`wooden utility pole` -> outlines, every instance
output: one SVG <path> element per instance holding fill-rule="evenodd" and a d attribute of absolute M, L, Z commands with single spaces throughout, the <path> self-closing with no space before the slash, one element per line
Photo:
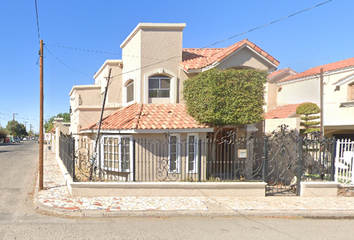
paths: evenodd
<path fill-rule="evenodd" d="M 324 108 L 323 110 L 324 106 L 323 99 L 324 98 L 323 87 L 323 68 L 321 68 L 320 71 L 320 130 L 322 134 L 323 137 L 324 135 L 324 125 L 323 120 Z"/>
<path fill-rule="evenodd" d="M 43 41 L 41 38 L 40 43 L 40 49 L 39 53 L 40 57 L 40 103 L 40 116 L 39 135 L 39 190 L 43 190 L 43 151 L 44 147 L 43 145 L 44 141 L 43 136 L 44 138 L 43 127 L 43 79 Z"/>

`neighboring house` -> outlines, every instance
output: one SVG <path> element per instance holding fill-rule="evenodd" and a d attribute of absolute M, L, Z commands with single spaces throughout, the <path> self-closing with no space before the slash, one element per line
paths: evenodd
<path fill-rule="evenodd" d="M 354 57 L 340 61 L 312 68 L 303 72 L 280 79 L 275 82 L 277 90 L 273 92 L 274 94 L 268 96 L 268 102 L 274 103 L 274 98 L 276 101 L 276 106 L 272 109 L 268 109 L 266 116 L 266 130 L 268 125 L 271 125 L 271 118 L 279 118 L 279 122 L 285 122 L 295 116 L 296 106 L 305 102 L 312 102 L 320 105 L 321 98 L 320 93 L 320 71 L 323 67 L 323 101 L 324 105 L 323 110 L 323 120 L 325 137 L 348 138 L 354 139 Z M 285 106 L 293 106 L 292 113 L 287 116 L 276 116 L 275 112 L 281 113 Z M 298 129 L 297 125 L 290 126 Z M 293 124 L 297 124 L 297 121 L 293 121 Z"/>
<path fill-rule="evenodd" d="M 126 171 L 130 172 L 133 167 L 131 158 L 132 152 L 126 152 L 122 155 L 122 150 L 111 152 L 106 150 L 123 144 L 129 151 L 133 151 L 131 146 L 133 138 L 156 139 L 164 139 L 171 143 L 182 140 L 195 143 L 197 139 L 207 140 L 209 133 L 213 133 L 213 128 L 198 124 L 194 119 L 187 114 L 182 95 L 183 84 L 185 80 L 211 68 L 225 69 L 230 68 L 256 68 L 269 71 L 275 71 L 279 62 L 253 43 L 246 39 L 225 48 L 196 48 L 182 49 L 184 23 L 169 24 L 163 23 L 140 23 L 122 43 L 122 60 L 107 60 L 94 76 L 95 81 L 94 85 L 74 86 L 70 92 L 71 122 L 70 131 L 76 139 L 82 139 L 86 142 L 93 143 L 97 132 L 99 118 L 109 70 L 112 69 L 104 112 L 104 120 L 101 127 L 102 136 L 100 138 L 101 158 L 109 164 L 104 166 L 109 170 Z M 247 136 L 247 131 L 261 129 L 263 124 L 252 124 L 254 125 L 240 127 L 240 132 Z M 179 168 L 176 160 L 181 154 L 168 148 L 168 161 L 174 158 L 175 170 Z M 118 167 L 107 166 L 119 161 Z M 132 174 L 128 174 L 127 179 L 132 180 Z"/>

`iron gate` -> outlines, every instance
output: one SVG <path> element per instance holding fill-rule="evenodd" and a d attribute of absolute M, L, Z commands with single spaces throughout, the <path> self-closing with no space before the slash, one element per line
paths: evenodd
<path fill-rule="evenodd" d="M 270 135 L 265 137 L 264 152 L 264 163 L 263 174 L 264 180 L 267 184 L 266 189 L 266 196 L 283 195 L 300 195 L 301 182 L 310 181 L 334 181 L 335 139 L 323 138 L 319 132 L 315 132 L 310 134 L 304 138 L 300 136 L 293 131 L 289 131 L 287 125 L 281 125 L 279 132 L 274 132 Z"/>

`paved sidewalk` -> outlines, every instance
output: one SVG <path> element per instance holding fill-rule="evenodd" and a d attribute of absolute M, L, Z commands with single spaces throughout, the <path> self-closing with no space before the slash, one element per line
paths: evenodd
<path fill-rule="evenodd" d="M 258 198 L 252 197 L 226 198 L 192 197 L 94 197 L 90 198 L 76 197 L 71 197 L 66 186 L 65 180 L 54 154 L 47 150 L 44 155 L 44 190 L 40 191 L 36 191 L 34 201 L 37 209 L 41 209 L 63 215 L 81 217 L 223 217 L 227 216 L 231 217 L 260 216 L 264 217 L 287 216 L 318 217 L 354 217 L 354 198 L 346 197 L 335 197 L 331 198 L 325 197 L 310 198 L 298 197 L 262 197 Z"/>

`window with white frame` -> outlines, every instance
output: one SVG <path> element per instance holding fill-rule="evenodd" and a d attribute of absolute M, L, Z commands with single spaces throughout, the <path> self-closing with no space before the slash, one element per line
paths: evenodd
<path fill-rule="evenodd" d="M 103 153 L 102 151 L 103 156 L 101 156 L 103 169 L 111 171 L 124 172 L 131 172 L 132 156 L 132 140 L 131 136 L 104 136 L 103 139 Z"/>
<path fill-rule="evenodd" d="M 175 173 L 179 172 L 179 150 L 178 135 L 171 135 L 169 138 L 169 172 L 171 172 Z"/>
<path fill-rule="evenodd" d="M 197 167 L 198 149 L 198 138 L 197 134 L 188 134 L 187 145 L 187 172 L 192 173 L 197 173 Z"/>
<path fill-rule="evenodd" d="M 162 75 L 154 75 L 156 76 L 149 77 L 149 98 L 169 98 L 170 96 L 170 90 L 171 80 L 169 77 Z"/>
<path fill-rule="evenodd" d="M 134 99 L 134 81 L 132 80 L 130 80 L 126 86 L 126 99 L 127 103 L 133 101 Z"/>

